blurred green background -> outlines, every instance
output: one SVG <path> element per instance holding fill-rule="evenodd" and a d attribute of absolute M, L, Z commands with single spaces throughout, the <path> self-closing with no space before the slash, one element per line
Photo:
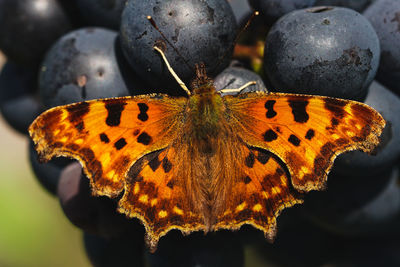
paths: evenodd
<path fill-rule="evenodd" d="M 0 267 L 47 266 L 91 266 L 85 254 L 81 231 L 70 223 L 63 214 L 57 199 L 46 192 L 36 180 L 30 168 L 28 157 L 28 138 L 12 130 L 0 116 L 0 245 Z M 0 70 L 5 58 L 0 54 Z"/>
<path fill-rule="evenodd" d="M 46 192 L 36 180 L 30 168 L 28 157 L 28 139 L 14 131 L 0 117 L 0 236 L 0 267 L 17 266 L 90 266 L 84 251 L 81 231 L 70 223 L 64 216 L 57 199 Z"/>

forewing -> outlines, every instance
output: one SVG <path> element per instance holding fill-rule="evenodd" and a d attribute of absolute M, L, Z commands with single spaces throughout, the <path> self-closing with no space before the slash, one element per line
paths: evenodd
<path fill-rule="evenodd" d="M 265 149 L 275 154 L 286 164 L 290 174 L 293 186 L 298 190 L 306 192 L 312 190 L 324 188 L 328 174 L 336 156 L 343 152 L 357 149 L 371 153 L 379 142 L 379 137 L 385 125 L 385 121 L 379 113 L 367 105 L 358 102 L 327 97 L 273 93 L 264 93 L 258 92 L 246 94 L 240 97 L 234 97 L 228 96 L 224 97 L 226 105 L 229 109 L 232 126 L 244 142 L 251 146 Z"/>
<path fill-rule="evenodd" d="M 90 178 L 94 194 L 100 195 L 115 196 L 120 193 L 124 186 L 124 177 L 131 166 L 137 159 L 150 152 L 164 148 L 171 142 L 179 127 L 180 117 L 186 102 L 186 98 L 176 98 L 172 99 L 162 95 L 143 95 L 145 96 L 115 98 L 82 102 L 53 108 L 45 112 L 36 119 L 29 128 L 29 132 L 35 144 L 40 157 L 45 162 L 56 156 L 65 156 L 74 158 L 79 160 L 84 168 L 86 175 Z"/>

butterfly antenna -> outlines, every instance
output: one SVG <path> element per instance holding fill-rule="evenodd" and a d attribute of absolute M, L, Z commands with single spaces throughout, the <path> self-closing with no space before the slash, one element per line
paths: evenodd
<path fill-rule="evenodd" d="M 192 68 L 181 54 L 177 48 L 172 44 L 158 27 L 155 22 L 152 18 L 151 16 L 147 16 L 147 18 L 153 27 L 159 32 L 162 37 L 174 50 L 177 54 L 183 61 L 188 68 L 193 72 L 194 72 L 193 68 Z"/>
<path fill-rule="evenodd" d="M 178 76 L 170 65 L 164 53 L 160 44 L 158 43 L 156 43 L 153 48 L 154 49 L 158 52 L 159 52 L 167 67 L 171 74 L 175 79 L 177 82 L 189 96 L 191 95 L 190 91 L 186 86 L 184 83 Z M 165 49 L 165 46 L 164 47 Z"/>
<path fill-rule="evenodd" d="M 233 42 L 230 47 L 226 51 L 218 60 L 218 62 L 214 68 L 214 70 L 218 69 L 218 68 L 221 64 L 223 60 L 237 43 L 240 38 L 250 25 L 254 19 L 255 17 L 259 15 L 259 11 L 254 11 L 249 18 L 246 23 L 240 30 L 236 36 L 235 40 Z"/>

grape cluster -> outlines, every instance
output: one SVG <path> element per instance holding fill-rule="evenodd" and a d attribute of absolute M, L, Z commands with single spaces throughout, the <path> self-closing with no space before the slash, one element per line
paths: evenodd
<path fill-rule="evenodd" d="M 258 82 L 244 91 L 263 90 L 331 96 L 362 101 L 378 110 L 388 121 L 375 157 L 356 151 L 339 156 L 328 180 L 328 190 L 324 192 L 313 192 L 308 195 L 303 206 L 286 210 L 278 219 L 279 232 L 275 244 L 268 244 L 259 231 L 246 227 L 237 232 L 223 231 L 209 234 L 195 233 L 185 238 L 176 230 L 161 238 L 157 253 L 151 254 L 145 249 L 143 240 L 144 230 L 137 220 L 130 220 L 116 212 L 116 200 L 91 196 L 89 182 L 78 163 L 63 157 L 41 165 L 31 143 L 29 157 L 35 175 L 46 190 L 58 197 L 66 217 L 75 225 L 83 230 L 85 249 L 92 264 L 97 266 L 231 266 L 304 265 L 370 265 L 374 264 L 399 265 L 400 232 L 398 228 L 400 209 L 399 165 L 400 139 L 400 0 L 362 0 L 352 1 L 330 0 L 247 0 L 189 0 L 0 0 L 0 49 L 8 58 L 0 74 L 0 111 L 8 123 L 20 133 L 26 135 L 28 126 L 44 110 L 59 105 L 93 99 L 160 92 L 176 95 L 185 95 L 171 76 L 161 58 L 151 47 L 161 39 L 166 45 L 166 56 L 174 69 L 184 82 L 189 85 L 194 75 L 193 68 L 196 63 L 204 62 L 209 75 L 214 78 L 217 90 L 239 87 L 249 81 Z M 260 14 L 236 43 L 235 38 L 255 8 Z M 150 15 L 165 39 L 146 17 Z"/>

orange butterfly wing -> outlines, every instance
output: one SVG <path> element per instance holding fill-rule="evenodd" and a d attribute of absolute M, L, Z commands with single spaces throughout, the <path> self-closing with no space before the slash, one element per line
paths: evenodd
<path fill-rule="evenodd" d="M 193 231 L 202 230 L 206 232 L 214 230 L 224 229 L 237 230 L 244 224 L 250 224 L 263 231 L 269 240 L 273 240 L 276 233 L 276 218 L 283 209 L 302 202 L 301 195 L 292 188 L 287 172 L 278 160 L 270 153 L 262 150 L 252 149 L 239 141 L 233 135 L 221 141 L 221 146 L 215 147 L 215 153 L 206 154 L 203 162 L 197 152 L 198 147 L 194 144 L 183 142 L 175 142 L 163 150 L 157 151 L 145 156 L 133 165 L 127 176 L 126 192 L 119 203 L 119 211 L 142 220 L 146 229 L 148 246 L 154 251 L 160 238 L 172 229 L 178 229 L 187 234 Z"/>
<path fill-rule="evenodd" d="M 119 211 L 126 214 L 130 217 L 135 217 L 141 219 L 146 229 L 146 242 L 151 251 L 155 251 L 159 239 L 168 232 L 173 229 L 178 229 L 187 234 L 193 231 L 206 230 L 202 213 L 194 208 L 189 198 L 186 186 L 191 177 L 183 177 L 181 173 L 182 163 L 187 157 L 183 156 L 184 151 L 177 152 L 174 145 L 163 150 L 154 152 L 141 159 L 133 165 L 127 176 L 127 183 L 124 195 L 119 203 Z"/>
<path fill-rule="evenodd" d="M 235 165 L 238 169 L 240 180 L 235 182 L 226 202 L 226 208 L 219 215 L 216 223 L 214 227 L 215 230 L 222 229 L 238 229 L 244 224 L 249 224 L 264 232 L 267 239 L 272 242 L 276 234 L 276 219 L 283 209 L 303 202 L 302 195 L 295 191 L 290 182 L 289 176 L 279 160 L 271 153 L 263 150 L 250 148 L 242 144 L 237 155 L 237 161 Z"/>
<path fill-rule="evenodd" d="M 283 209 L 302 202 L 302 196 L 292 188 L 288 175 L 281 162 L 270 153 L 262 150 L 250 149 L 243 143 L 233 143 L 228 139 L 227 146 L 215 153 L 230 159 L 228 147 L 232 147 L 235 158 L 215 172 L 211 184 L 207 183 L 207 176 L 213 176 L 212 172 L 208 172 L 221 160 L 218 156 L 209 155 L 210 167 L 205 177 L 197 176 L 202 166 L 192 163 L 199 159 L 188 153 L 189 146 L 181 143 L 175 143 L 165 149 L 151 153 L 141 159 L 133 165 L 127 176 L 126 192 L 119 203 L 119 211 L 131 217 L 139 218 L 144 223 L 146 230 L 146 241 L 151 250 L 154 251 L 160 238 L 172 229 L 177 229 L 187 234 L 193 231 L 202 230 L 206 232 L 213 230 L 226 229 L 234 230 L 238 229 L 244 224 L 250 224 L 264 232 L 266 237 L 272 241 L 276 234 L 276 218 Z M 193 176 L 187 175 L 191 168 L 194 172 Z M 217 197 L 208 202 L 211 196 Z M 200 193 L 205 192 L 206 197 Z"/>
<path fill-rule="evenodd" d="M 125 182 L 123 178 L 133 163 L 145 154 L 168 146 L 180 125 L 179 119 L 186 103 L 187 98 L 175 98 L 172 102 L 170 98 L 160 95 L 147 95 L 149 96 L 126 97 L 87 101 L 53 108 L 45 112 L 35 120 L 29 128 L 29 132 L 35 144 L 40 157 L 44 161 L 48 161 L 54 156 L 68 156 L 78 159 L 84 167 L 85 173 L 90 179 L 94 194 L 114 197 L 118 195 L 124 187 Z"/>
<path fill-rule="evenodd" d="M 323 189 L 326 183 L 327 177 L 336 156 L 343 152 L 357 149 L 371 153 L 379 142 L 379 137 L 385 125 L 385 121 L 379 113 L 365 104 L 353 101 L 319 96 L 256 92 L 247 94 L 235 98 L 228 96 L 224 98 L 231 112 L 231 119 L 235 129 L 242 140 L 250 146 L 265 149 L 277 155 L 288 168 L 294 188 L 302 192 Z"/>

